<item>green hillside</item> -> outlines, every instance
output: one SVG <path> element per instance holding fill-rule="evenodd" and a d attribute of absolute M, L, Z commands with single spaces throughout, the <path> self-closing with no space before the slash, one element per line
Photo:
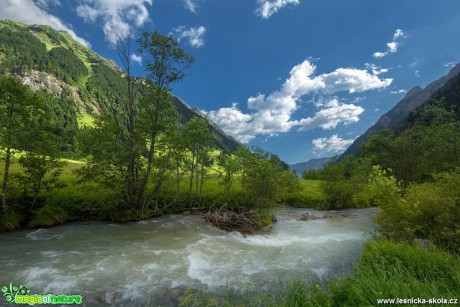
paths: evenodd
<path fill-rule="evenodd" d="M 91 118 L 120 111 L 119 106 L 126 96 L 126 83 L 123 77 L 121 69 L 116 66 L 114 62 L 104 58 L 77 42 L 65 32 L 55 30 L 48 26 L 35 25 L 31 26 L 7 20 L 0 20 L 0 75 L 13 74 L 20 78 L 23 84 L 27 84 L 35 91 L 40 91 L 49 103 L 49 110 L 53 112 L 56 122 L 61 126 L 59 133 L 63 135 L 73 136 L 78 128 L 79 118 L 85 118 L 86 123 L 91 122 Z M 207 121 L 214 138 L 215 146 L 224 151 L 229 152 L 237 149 L 238 143 L 232 138 L 226 135 L 208 119 Z M 173 97 L 173 104 L 182 123 L 186 122 L 195 116 L 204 117 L 202 113 L 190 107 L 177 97 Z M 66 145 L 62 149 L 67 156 L 75 157 L 74 139 L 67 137 Z M 142 92 L 142 82 L 137 82 L 138 92 Z"/>

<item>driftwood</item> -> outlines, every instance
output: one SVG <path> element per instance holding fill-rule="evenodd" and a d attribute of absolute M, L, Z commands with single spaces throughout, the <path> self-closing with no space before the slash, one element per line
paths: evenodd
<path fill-rule="evenodd" d="M 210 210 L 203 215 L 206 221 L 212 224 L 218 228 L 225 231 L 238 231 L 244 235 L 251 234 L 267 232 L 271 230 L 272 224 L 266 225 L 261 226 L 259 222 L 252 217 L 251 211 L 245 208 L 237 208 L 233 210 L 229 210 L 225 208 L 226 204 L 218 209 L 216 209 L 212 212 Z"/>

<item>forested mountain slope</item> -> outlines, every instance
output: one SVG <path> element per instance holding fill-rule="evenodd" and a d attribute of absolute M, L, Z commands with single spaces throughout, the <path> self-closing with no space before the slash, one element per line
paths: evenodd
<path fill-rule="evenodd" d="M 431 83 L 424 88 L 417 86 L 408 92 L 404 98 L 400 101 L 389 111 L 385 114 L 371 127 L 362 135 L 355 140 L 345 152 L 343 156 L 351 154 L 358 154 L 361 150 L 361 145 L 366 142 L 370 135 L 376 132 L 387 128 L 391 128 L 402 122 L 412 112 L 416 109 L 426 104 L 434 98 L 439 96 L 439 92 L 443 92 L 448 91 L 451 87 L 451 81 L 460 75 L 460 64 L 455 65 L 447 75 Z"/>
<path fill-rule="evenodd" d="M 126 96 L 126 84 L 121 69 L 112 61 L 104 58 L 77 42 L 65 32 L 55 30 L 48 26 L 35 25 L 31 26 L 7 20 L 0 20 L 0 75 L 13 74 L 35 91 L 39 91 L 49 103 L 49 110 L 53 115 L 58 127 L 55 132 L 65 139 L 65 143 L 61 149 L 68 156 L 75 156 L 74 135 L 78 128 L 79 118 L 91 119 L 97 115 L 120 111 L 119 106 Z M 239 144 L 232 138 L 221 131 L 213 122 L 206 118 L 212 133 L 216 147 L 225 151 L 235 151 Z M 205 117 L 199 110 L 192 108 L 177 97 L 173 97 L 172 101 L 181 122 L 184 123 L 196 116 Z M 138 82 L 138 86 L 142 86 L 142 82 Z"/>

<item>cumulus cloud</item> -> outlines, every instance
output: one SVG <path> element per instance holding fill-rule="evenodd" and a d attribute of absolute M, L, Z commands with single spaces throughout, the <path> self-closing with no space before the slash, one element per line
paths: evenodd
<path fill-rule="evenodd" d="M 142 56 L 138 55 L 137 55 L 133 53 L 132 55 L 131 53 L 130 60 L 134 63 L 142 64 Z"/>
<path fill-rule="evenodd" d="M 291 5 L 298 5 L 300 2 L 300 0 L 257 0 L 257 6 L 256 13 L 261 17 L 265 19 L 269 18 L 275 13 L 286 6 Z"/>
<path fill-rule="evenodd" d="M 245 114 L 239 110 L 236 103 L 233 103 L 231 108 L 222 108 L 216 111 L 206 112 L 207 116 L 213 120 L 222 130 L 230 134 L 228 131 L 234 131 L 231 134 L 237 138 L 237 140 L 243 143 L 247 143 L 253 140 L 255 136 L 251 126 L 249 123 L 252 119 L 252 116 L 248 114 Z"/>
<path fill-rule="evenodd" d="M 362 107 L 351 104 L 340 103 L 337 99 L 333 99 L 324 108 L 319 111 L 312 117 L 300 120 L 301 127 L 297 130 L 302 131 L 310 130 L 315 128 L 320 127 L 325 130 L 328 130 L 336 128 L 338 124 L 343 124 L 347 125 L 359 121 L 359 116 L 365 111 Z"/>
<path fill-rule="evenodd" d="M 209 117 L 219 125 L 226 132 L 242 142 L 248 142 L 258 135 L 267 135 L 271 136 L 289 131 L 294 127 L 299 127 L 299 130 L 308 130 L 316 128 L 331 129 L 342 123 L 350 124 L 359 120 L 359 115 L 365 110 L 361 107 L 351 104 L 340 103 L 337 99 L 323 99 L 312 101 L 319 110 L 313 117 L 306 118 L 299 120 L 291 120 L 292 116 L 298 108 L 298 103 L 302 97 L 308 94 L 322 94 L 331 95 L 338 92 L 358 93 L 370 90 L 384 88 L 392 83 L 392 79 L 381 79 L 377 74 L 364 70 L 353 68 L 339 68 L 330 73 L 315 75 L 316 67 L 308 58 L 291 69 L 289 78 L 285 80 L 280 89 L 268 95 L 260 93 L 247 99 L 247 107 L 251 113 L 246 114 L 234 107 L 230 108 L 224 108 L 208 113 Z M 233 114 L 231 118 L 228 113 Z M 221 125 L 218 123 L 226 123 Z"/>
<path fill-rule="evenodd" d="M 147 9 L 147 5 L 152 5 L 152 0 L 81 0 L 76 10 L 78 15 L 86 22 L 93 23 L 100 19 L 104 22 L 103 29 L 104 33 L 107 40 L 112 41 L 125 38 L 130 32 L 132 27 L 140 27 L 149 20 L 149 14 Z M 117 29 L 114 36 L 114 29 Z"/>
<path fill-rule="evenodd" d="M 393 39 L 391 42 L 387 43 L 387 51 L 383 52 L 375 52 L 372 56 L 375 58 L 381 58 L 391 53 L 396 53 L 398 50 L 399 44 L 401 40 L 407 37 L 407 35 L 404 31 L 400 29 L 396 29 L 393 35 Z"/>
<path fill-rule="evenodd" d="M 88 47 L 90 47 L 89 42 L 79 36 L 73 31 L 71 26 L 65 23 L 57 17 L 47 12 L 46 8 L 50 3 L 59 4 L 56 0 L 41 0 L 35 2 L 31 0 L 6 0 L 2 2 L 2 7 L 0 11 L 0 18 L 8 19 L 22 22 L 31 25 L 33 24 L 48 25 L 55 29 L 65 31 L 71 35 L 75 40 Z"/>
<path fill-rule="evenodd" d="M 336 134 L 328 138 L 322 138 L 314 139 L 312 142 L 314 146 L 313 152 L 318 155 L 321 155 L 325 153 L 332 152 L 336 153 L 341 152 L 343 152 L 350 145 L 354 142 L 354 139 L 343 139 L 341 138 Z"/>
<path fill-rule="evenodd" d="M 181 26 L 179 27 L 174 29 L 172 34 L 176 36 L 179 41 L 183 39 L 186 39 L 192 47 L 198 48 L 204 46 L 204 41 L 203 36 L 204 36 L 206 32 L 206 28 L 203 26 L 187 28 L 185 26 Z"/>

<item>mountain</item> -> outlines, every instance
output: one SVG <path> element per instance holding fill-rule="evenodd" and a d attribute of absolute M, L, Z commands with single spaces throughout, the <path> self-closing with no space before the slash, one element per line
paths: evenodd
<path fill-rule="evenodd" d="M 392 128 L 403 121 L 408 115 L 416 109 L 426 104 L 438 91 L 442 91 L 445 86 L 449 85 L 449 81 L 460 74 L 460 64 L 458 64 L 451 69 L 447 75 L 429 84 L 424 88 L 417 86 L 410 90 L 403 99 L 398 102 L 393 108 L 382 116 L 380 118 L 377 122 L 351 144 L 342 156 L 351 154 L 354 155 L 360 153 L 362 144 L 367 141 L 367 140 L 372 133 L 388 128 Z"/>
<path fill-rule="evenodd" d="M 325 158 L 312 159 L 306 162 L 297 163 L 295 164 L 289 165 L 290 170 L 294 172 L 299 176 L 302 176 L 302 173 L 306 170 L 314 169 L 317 170 L 322 169 L 324 165 L 332 159 L 331 157 L 323 157 Z"/>
<path fill-rule="evenodd" d="M 13 74 L 34 91 L 39 91 L 49 102 L 51 111 L 54 115 L 60 134 L 67 136 L 67 143 L 61 149 L 68 152 L 69 157 L 75 152 L 73 136 L 81 123 L 89 123 L 98 115 L 120 111 L 119 107 L 126 96 L 126 83 L 124 79 L 122 70 L 112 61 L 101 56 L 76 41 L 67 33 L 63 31 L 57 31 L 48 26 L 38 25 L 31 26 L 18 22 L 7 20 L 0 20 L 0 75 Z M 178 97 L 173 96 L 172 103 L 178 114 L 179 120 L 184 123 L 196 116 L 205 118 L 214 137 L 215 146 L 221 150 L 228 152 L 238 149 L 239 143 L 231 137 L 227 135 L 199 110 L 188 105 Z M 138 82 L 138 86 L 142 86 L 143 82 Z"/>

